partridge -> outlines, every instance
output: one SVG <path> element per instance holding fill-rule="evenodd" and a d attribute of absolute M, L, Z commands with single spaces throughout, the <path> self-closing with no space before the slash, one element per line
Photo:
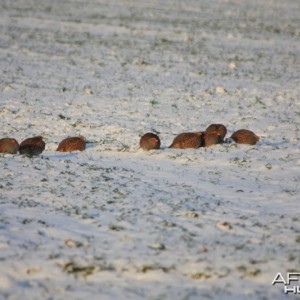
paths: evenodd
<path fill-rule="evenodd" d="M 45 143 L 42 136 L 38 136 L 30 138 L 29 138 L 22 141 L 19 147 L 19 153 L 30 157 L 35 156 L 37 156 L 43 152 L 45 148 Z"/>
<path fill-rule="evenodd" d="M 140 144 L 140 148 L 141 148 L 146 151 L 154 149 L 159 149 L 161 144 L 160 140 L 158 136 L 159 135 L 157 135 L 153 133 L 149 132 L 145 134 L 140 138 L 139 146 Z"/>
<path fill-rule="evenodd" d="M 1 139 L 0 140 L 0 153 L 4 153 L 15 154 L 18 152 L 19 146 L 18 142 L 13 138 L 3 138 Z"/>
<path fill-rule="evenodd" d="M 227 133 L 227 128 L 222 124 L 211 124 L 206 128 L 205 132 L 209 134 L 216 134 L 220 136 L 220 142 L 224 142 L 223 141 Z"/>
<path fill-rule="evenodd" d="M 60 142 L 56 151 L 63 152 L 81 151 L 85 150 L 86 146 L 85 139 L 83 136 L 78 136 L 80 137 L 70 137 L 65 139 Z"/>
<path fill-rule="evenodd" d="M 259 137 L 253 132 L 249 130 L 245 129 L 240 129 L 232 134 L 231 137 L 236 143 L 245 144 L 255 145 L 259 140 Z"/>
<path fill-rule="evenodd" d="M 203 132 L 199 131 L 200 132 L 188 132 L 182 133 L 176 136 L 169 148 L 177 148 L 181 149 L 190 148 L 198 148 L 203 145 Z"/>
<path fill-rule="evenodd" d="M 213 145 L 222 143 L 222 141 L 221 136 L 216 133 L 210 133 L 204 132 L 203 136 L 204 138 L 204 144 L 203 146 L 205 147 L 209 147 Z"/>

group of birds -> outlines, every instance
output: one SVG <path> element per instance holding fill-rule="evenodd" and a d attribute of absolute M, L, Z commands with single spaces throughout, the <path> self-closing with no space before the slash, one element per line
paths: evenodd
<path fill-rule="evenodd" d="M 180 134 L 176 136 L 169 148 L 175 148 L 180 149 L 205 147 L 209 147 L 216 144 L 220 144 L 225 142 L 224 139 L 227 133 L 227 128 L 222 124 L 212 124 L 207 127 L 205 131 L 189 132 L 185 132 Z M 237 143 L 255 145 L 259 141 L 259 137 L 253 132 L 247 129 L 241 129 L 236 131 L 232 134 L 230 138 Z M 140 148 L 146 151 L 160 148 L 161 144 L 160 138 L 156 133 L 149 132 L 140 137 Z"/>
<path fill-rule="evenodd" d="M 45 143 L 42 136 L 37 136 L 28 138 L 23 141 L 19 144 L 16 139 L 12 138 L 4 138 L 0 139 L 0 153 L 4 153 L 15 154 L 19 153 L 29 157 L 36 156 L 40 155 L 45 149 Z M 69 137 L 61 141 L 57 147 L 56 151 L 63 152 L 81 151 L 85 150 L 86 146 L 85 138 L 82 136 L 77 137 Z"/>
<path fill-rule="evenodd" d="M 169 148 L 176 148 L 180 149 L 205 147 L 209 147 L 216 144 L 220 144 L 225 142 L 224 139 L 227 133 L 227 128 L 221 124 L 212 124 L 207 127 L 205 131 L 187 132 L 182 133 L 176 136 Z M 0 139 L 0 153 L 4 153 L 15 154 L 19 153 L 30 157 L 40 155 L 45 149 L 45 143 L 42 136 L 34 136 L 36 137 L 27 138 L 19 144 L 14 138 L 4 138 Z M 61 152 L 83 151 L 86 147 L 86 140 L 82 135 L 77 137 L 70 137 L 66 138 L 60 142 L 56 150 L 56 151 Z M 259 137 L 252 131 L 245 129 L 241 129 L 231 134 L 231 139 L 237 143 L 254 145 L 259 141 Z M 159 149 L 162 144 L 158 135 L 154 133 L 148 132 L 141 137 L 139 144 L 141 149 L 148 151 L 148 150 Z"/>

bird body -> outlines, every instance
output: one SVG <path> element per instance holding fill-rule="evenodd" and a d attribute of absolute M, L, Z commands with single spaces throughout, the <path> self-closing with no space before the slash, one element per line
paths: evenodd
<path fill-rule="evenodd" d="M 200 132 L 188 132 L 182 133 L 176 136 L 169 148 L 176 148 L 180 149 L 193 148 L 195 149 L 201 147 L 203 144 L 203 132 L 199 131 Z"/>
<path fill-rule="evenodd" d="M 204 140 L 204 147 L 209 147 L 213 145 L 222 143 L 222 139 L 221 136 L 215 133 L 210 133 L 204 132 L 204 136 L 203 134 Z"/>
<path fill-rule="evenodd" d="M 255 145 L 259 140 L 259 137 L 253 132 L 249 130 L 245 129 L 240 129 L 232 134 L 231 137 L 236 143 L 245 144 Z"/>
<path fill-rule="evenodd" d="M 153 133 L 149 132 L 145 134 L 140 138 L 139 146 L 140 144 L 140 148 L 141 148 L 146 151 L 155 149 L 159 149 L 161 144 L 160 140 L 158 136 L 159 135 L 157 135 Z"/>
<path fill-rule="evenodd" d="M 85 150 L 86 146 L 85 138 L 82 136 L 78 136 L 80 137 L 69 137 L 65 139 L 60 142 L 56 151 L 63 152 L 81 151 Z"/>
<path fill-rule="evenodd" d="M 19 149 L 19 145 L 17 141 L 13 138 L 3 138 L 1 139 L 0 140 L 0 153 L 16 154 L 17 153 Z"/>
<path fill-rule="evenodd" d="M 222 143 L 223 142 L 225 137 L 227 133 L 227 128 L 222 124 L 212 124 L 208 126 L 205 131 L 208 134 L 215 134 L 220 136 L 220 143 Z"/>
<path fill-rule="evenodd" d="M 30 157 L 35 156 L 37 156 L 43 152 L 45 148 L 45 143 L 42 136 L 38 136 L 30 138 L 29 138 L 22 141 L 19 147 L 19 153 Z"/>

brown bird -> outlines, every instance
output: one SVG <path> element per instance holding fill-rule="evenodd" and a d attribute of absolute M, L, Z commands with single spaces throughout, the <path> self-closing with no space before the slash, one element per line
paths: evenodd
<path fill-rule="evenodd" d="M 81 151 L 85 150 L 86 146 L 85 137 L 81 136 L 77 137 L 70 137 L 65 139 L 60 142 L 56 151 L 63 152 Z"/>
<path fill-rule="evenodd" d="M 213 145 L 222 143 L 222 140 L 220 135 L 216 133 L 209 133 L 205 132 L 203 133 L 204 141 L 204 145 L 202 146 L 207 147 L 209 147 Z"/>
<path fill-rule="evenodd" d="M 216 134 L 220 136 L 220 142 L 223 142 L 225 137 L 227 133 L 227 128 L 222 124 L 211 124 L 206 128 L 205 132 L 209 134 Z"/>
<path fill-rule="evenodd" d="M 18 152 L 19 146 L 18 142 L 13 138 L 3 138 L 1 139 L 0 140 L 0 153 L 4 153 L 15 154 Z"/>
<path fill-rule="evenodd" d="M 253 132 L 249 130 L 245 129 L 240 129 L 232 134 L 231 137 L 236 143 L 245 144 L 255 145 L 259 140 L 259 137 Z"/>
<path fill-rule="evenodd" d="M 145 134 L 140 138 L 139 146 L 140 144 L 140 148 L 141 148 L 146 151 L 154 149 L 159 149 L 161 144 L 160 140 L 158 136 L 159 135 L 157 135 L 153 133 L 149 132 Z"/>
<path fill-rule="evenodd" d="M 177 148 L 181 149 L 190 148 L 196 148 L 194 149 L 201 147 L 203 144 L 203 132 L 199 131 L 200 132 L 188 132 L 182 133 L 176 136 L 169 148 Z"/>
<path fill-rule="evenodd" d="M 22 141 L 19 147 L 19 153 L 30 157 L 35 156 L 37 156 L 43 152 L 45 148 L 45 143 L 42 136 L 38 136 L 30 138 L 29 138 Z"/>

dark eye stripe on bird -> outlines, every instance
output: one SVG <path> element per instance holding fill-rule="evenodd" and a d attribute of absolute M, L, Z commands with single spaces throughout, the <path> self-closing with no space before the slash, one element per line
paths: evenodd
<path fill-rule="evenodd" d="M 159 149 L 161 144 L 159 136 L 153 133 L 149 132 L 145 134 L 140 138 L 139 146 L 140 144 L 140 148 L 141 148 L 146 151 L 155 149 Z"/>
<path fill-rule="evenodd" d="M 203 132 L 187 132 L 179 134 L 175 137 L 172 143 L 169 147 L 170 148 L 176 148 L 180 149 L 193 148 L 195 149 L 201 147 L 203 144 Z"/>
<path fill-rule="evenodd" d="M 253 132 L 247 129 L 241 129 L 239 130 L 238 130 L 231 135 L 231 137 L 236 143 L 245 144 L 255 145 L 259 140 L 259 137 Z"/>
<path fill-rule="evenodd" d="M 85 150 L 86 146 L 85 138 L 82 136 L 78 136 L 80 137 L 72 137 L 66 138 L 60 142 L 56 150 L 56 151 L 61 152 L 84 151 L 82 150 Z"/>

